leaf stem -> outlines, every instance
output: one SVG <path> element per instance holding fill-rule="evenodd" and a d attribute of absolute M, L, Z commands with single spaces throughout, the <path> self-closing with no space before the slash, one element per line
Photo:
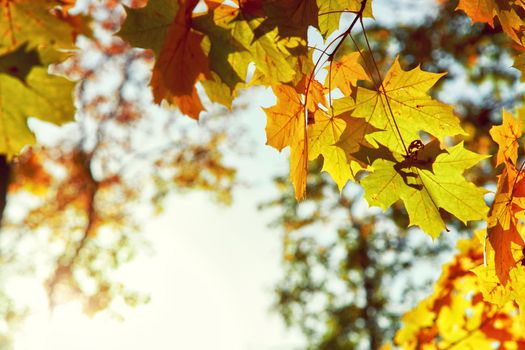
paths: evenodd
<path fill-rule="evenodd" d="M 304 103 L 305 113 L 304 111 L 305 119 L 305 127 L 307 126 L 308 110 L 307 106 L 308 98 L 310 87 L 314 77 L 316 69 L 320 63 L 322 58 L 324 54 L 328 55 L 328 60 L 332 61 L 335 55 L 342 44 L 346 38 L 351 32 L 357 22 L 362 16 L 368 0 L 362 0 L 361 7 L 350 25 L 346 31 L 339 35 L 329 43 L 322 53 L 320 58 L 316 62 L 308 79 L 307 85 L 305 89 L 305 99 Z M 328 50 L 338 39 L 339 41 L 333 50 L 330 54 L 326 54 Z"/>
<path fill-rule="evenodd" d="M 382 77 L 376 61 L 373 55 L 372 49 L 368 39 L 362 18 L 360 18 L 360 22 L 363 33 L 367 47 L 372 59 L 376 72 L 377 72 L 380 83 L 376 85 L 375 79 L 372 78 L 374 84 L 377 90 L 381 89 L 384 96 L 393 124 L 398 135 L 405 152 L 405 156 L 409 156 L 409 153 L 397 123 L 391 107 L 389 99 L 384 86 Z M 382 98 L 381 100 L 382 104 L 383 102 Z"/>

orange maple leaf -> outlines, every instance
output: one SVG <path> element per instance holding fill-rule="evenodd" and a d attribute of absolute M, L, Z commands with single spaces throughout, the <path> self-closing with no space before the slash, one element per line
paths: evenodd
<path fill-rule="evenodd" d="M 494 262 L 495 264 L 496 274 L 501 283 L 505 285 L 509 278 L 509 272 L 516 264 L 512 251 L 512 243 L 515 243 L 521 246 L 525 245 L 522 238 L 517 230 L 516 224 L 512 223 L 506 231 L 498 222 L 495 226 L 488 230 L 488 238 L 491 245 L 495 252 Z"/>
<path fill-rule="evenodd" d="M 275 106 L 265 109 L 267 116 L 266 134 L 267 136 L 267 144 L 275 148 L 280 151 L 285 147 L 290 146 L 290 178 L 294 184 L 295 194 L 297 199 L 304 198 L 306 190 L 307 165 L 308 155 L 308 145 L 306 123 L 304 112 L 304 106 L 297 92 L 293 87 L 286 85 L 275 85 L 272 89 L 277 98 L 277 103 Z"/>
<path fill-rule="evenodd" d="M 351 87 L 357 86 L 357 81 L 369 79 L 368 75 L 362 66 L 359 62 L 360 58 L 360 52 L 354 52 L 344 56 L 341 58 L 333 61 L 332 65 L 326 69 L 331 69 L 326 78 L 325 85 L 331 87 L 331 89 L 339 88 L 345 96 L 349 96 L 351 93 Z"/>
<path fill-rule="evenodd" d="M 504 32 L 516 42 L 521 45 L 525 45 L 525 21 L 523 14 L 525 11 L 525 0 L 508 1 L 492 0 L 460 0 L 457 9 L 462 10 L 471 18 L 473 22 L 483 22 L 487 23 L 494 28 L 494 17 L 498 18 Z"/>
<path fill-rule="evenodd" d="M 310 84 L 308 84 L 309 76 L 304 74 L 303 77 L 300 81 L 296 86 L 295 89 L 298 94 L 302 94 L 306 95 L 306 90 L 308 87 L 308 96 L 307 103 L 308 111 L 313 112 L 317 111 L 319 108 L 319 104 L 326 106 L 325 87 L 320 82 L 316 80 L 312 80 Z"/>
<path fill-rule="evenodd" d="M 494 7 L 494 0 L 478 0 L 474 1 L 470 0 L 460 0 L 460 1 L 456 9 L 462 10 L 471 18 L 473 22 L 483 22 L 487 23 L 493 27 Z"/>
<path fill-rule="evenodd" d="M 207 57 L 200 45 L 205 36 L 191 29 L 192 13 L 199 0 L 179 0 L 180 9 L 168 29 L 164 45 L 154 67 L 151 83 L 155 102 L 159 103 L 165 98 L 168 102 L 176 104 L 183 113 L 197 119 L 200 112 L 204 109 L 196 89 L 195 84 L 200 80 L 211 78 Z"/>
<path fill-rule="evenodd" d="M 517 153 L 519 145 L 518 140 L 521 135 L 521 127 L 520 122 L 513 117 L 510 113 L 503 111 L 503 123 L 502 125 L 491 127 L 490 134 L 493 139 L 499 146 L 496 163 L 498 165 L 502 164 L 505 162 L 509 162 L 513 165 L 515 165 L 517 158 Z"/>
<path fill-rule="evenodd" d="M 496 163 L 506 165 L 499 177 L 495 199 L 492 206 L 488 220 L 488 239 L 495 252 L 494 261 L 497 277 L 504 286 L 508 280 L 510 271 L 516 264 L 511 248 L 512 242 L 525 247 L 525 243 L 517 230 L 518 223 L 517 214 L 525 208 L 524 202 L 525 196 L 525 179 L 521 171 L 517 170 L 515 164 L 517 159 L 519 146 L 518 141 L 522 133 L 520 124 L 510 113 L 503 111 L 503 124 L 492 128 L 490 133 L 494 140 L 499 146 Z"/>

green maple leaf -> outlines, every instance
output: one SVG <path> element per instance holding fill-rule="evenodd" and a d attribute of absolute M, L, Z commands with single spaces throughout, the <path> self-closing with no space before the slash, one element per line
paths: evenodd
<path fill-rule="evenodd" d="M 417 159 L 404 159 L 400 154 L 393 154 L 397 162 L 385 159 L 378 159 L 372 164 L 373 172 L 361 181 L 365 191 L 365 197 L 370 205 L 379 206 L 385 210 L 399 200 L 403 201 L 410 219 L 410 225 L 416 225 L 435 239 L 446 226 L 441 216 L 440 209 L 444 210 L 456 217 L 464 223 L 468 221 L 485 219 L 488 209 L 483 198 L 486 191 L 465 180 L 463 172 L 487 157 L 464 149 L 462 143 L 446 150 L 440 150 L 437 140 L 427 145 L 417 153 Z"/>
<path fill-rule="evenodd" d="M 126 8 L 126 19 L 117 35 L 135 47 L 150 49 L 154 51 L 156 57 L 158 57 L 165 41 L 169 26 L 171 25 L 179 9 L 179 5 L 178 1 L 168 0 L 150 0 L 145 8 Z"/>
<path fill-rule="evenodd" d="M 255 32 L 257 38 L 277 29 L 277 35 L 281 38 L 297 37 L 307 42 L 307 32 L 309 25 L 318 28 L 318 18 L 319 8 L 316 0 L 281 0 L 279 1 L 266 1 L 264 8 L 266 15 L 264 19 L 256 29 Z"/>
<path fill-rule="evenodd" d="M 46 62 L 50 59 L 40 51 L 33 49 L 28 49 L 26 45 L 22 45 L 14 51 L 0 56 L 0 153 L 5 154 L 9 157 L 16 155 L 25 145 L 34 143 L 35 139 L 27 125 L 27 119 L 32 116 L 45 121 L 61 124 L 70 120 L 74 114 L 74 108 L 72 94 L 74 83 L 61 77 L 48 75 Z"/>
<path fill-rule="evenodd" d="M 241 41 L 233 34 L 238 32 L 238 36 L 246 36 L 245 29 L 241 27 L 239 16 L 239 11 L 227 5 L 221 5 L 206 13 L 197 15 L 193 21 L 193 27 L 203 33 L 207 35 L 209 39 L 207 43 L 209 54 L 210 66 L 215 73 L 220 77 L 221 81 L 233 90 L 239 85 L 245 83 L 248 67 L 252 60 L 252 56 L 245 44 L 251 39 L 248 37 Z"/>

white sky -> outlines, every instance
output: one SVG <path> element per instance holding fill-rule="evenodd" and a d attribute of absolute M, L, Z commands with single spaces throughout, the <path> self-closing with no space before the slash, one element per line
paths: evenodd
<path fill-rule="evenodd" d="M 248 188 L 244 187 L 236 190 L 234 204 L 230 207 L 219 206 L 210 201 L 210 196 L 203 193 L 173 196 L 167 205 L 164 214 L 148 223 L 143 233 L 152 243 L 154 253 L 141 255 L 123 269 L 121 276 L 129 287 L 149 294 L 152 298 L 149 304 L 125 311 L 123 322 L 103 313 L 91 319 L 83 315 L 79 303 L 72 302 L 58 307 L 50 315 L 44 289 L 28 281 L 17 286 L 17 290 L 25 290 L 29 293 L 19 297 L 32 300 L 33 309 L 24 326 L 15 338 L 15 350 L 51 349 L 56 350 L 164 349 L 267 350 L 290 349 L 300 344 L 300 336 L 287 333 L 277 314 L 269 312 L 272 301 L 272 287 L 280 274 L 280 236 L 278 231 L 269 229 L 268 224 L 273 217 L 271 212 L 257 210 L 257 204 L 277 193 L 271 181 L 272 174 L 283 174 L 287 169 L 285 157 L 279 157 L 277 151 L 265 146 L 264 130 L 265 116 L 256 103 L 242 117 L 242 124 L 250 125 L 253 141 L 253 155 L 242 159 L 240 167 L 242 179 L 254 185 Z M 250 98 L 259 101 L 270 101 L 268 92 L 260 90 L 250 94 Z"/>

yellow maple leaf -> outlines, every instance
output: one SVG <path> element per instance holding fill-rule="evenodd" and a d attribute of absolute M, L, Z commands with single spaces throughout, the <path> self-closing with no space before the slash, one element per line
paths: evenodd
<path fill-rule="evenodd" d="M 389 148 L 392 152 L 407 153 L 408 144 L 419 138 L 420 131 L 424 131 L 443 141 L 446 136 L 465 134 L 459 123 L 459 119 L 454 114 L 451 107 L 433 99 L 428 94 L 428 90 L 445 74 L 439 74 L 422 71 L 419 67 L 409 71 L 403 71 L 397 58 L 386 75 L 382 85 L 375 90 L 358 87 L 356 98 L 346 97 L 334 101 L 334 110 L 337 115 L 351 110 L 351 116 L 357 118 L 363 118 L 370 124 L 380 130 L 371 134 L 366 137 L 369 142 L 374 145 L 381 144 Z"/>

